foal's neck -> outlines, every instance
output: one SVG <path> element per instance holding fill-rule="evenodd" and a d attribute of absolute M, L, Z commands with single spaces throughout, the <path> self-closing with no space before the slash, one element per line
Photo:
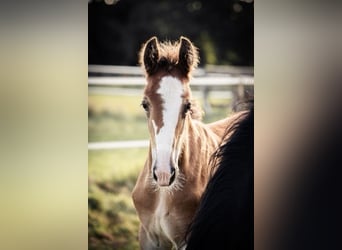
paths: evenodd
<path fill-rule="evenodd" d="M 206 184 L 209 171 L 209 163 L 211 156 L 217 148 L 220 141 L 220 138 L 215 134 L 203 123 L 197 120 L 192 119 L 188 117 L 184 128 L 183 143 L 181 157 L 179 161 L 179 166 L 186 176 L 190 176 L 198 181 L 202 185 Z"/>

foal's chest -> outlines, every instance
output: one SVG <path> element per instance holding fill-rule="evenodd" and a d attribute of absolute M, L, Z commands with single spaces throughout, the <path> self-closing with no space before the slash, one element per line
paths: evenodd
<path fill-rule="evenodd" d="M 161 236 L 162 238 L 166 238 L 171 241 L 172 241 L 173 237 L 172 232 L 172 226 L 173 228 L 172 221 L 176 218 L 173 218 L 174 214 L 171 213 L 171 209 L 169 205 L 168 196 L 169 194 L 164 190 L 160 190 L 159 198 L 158 199 L 156 208 L 152 217 L 151 223 L 150 226 L 151 232 L 153 232 L 160 237 Z"/>

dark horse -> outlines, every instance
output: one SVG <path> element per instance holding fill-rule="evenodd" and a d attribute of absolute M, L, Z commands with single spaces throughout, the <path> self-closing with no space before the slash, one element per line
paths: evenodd
<path fill-rule="evenodd" d="M 204 193 L 199 207 L 192 223 L 189 228 L 186 241 L 188 250 L 199 249 L 253 249 L 253 240 L 254 222 L 253 217 L 254 203 L 254 181 L 253 177 L 254 173 L 254 110 L 252 101 L 249 110 L 243 119 L 238 121 L 226 131 L 227 134 L 231 133 L 227 140 L 221 145 L 213 156 L 212 162 L 216 170 L 213 176 L 210 180 Z"/>

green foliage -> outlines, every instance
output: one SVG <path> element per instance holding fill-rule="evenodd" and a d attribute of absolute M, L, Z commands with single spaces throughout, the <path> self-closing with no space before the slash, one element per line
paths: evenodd
<path fill-rule="evenodd" d="M 156 1 L 146 0 L 126 0 L 118 2 L 114 5 L 109 6 L 100 1 L 94 1 L 89 4 L 89 64 L 136 65 L 137 61 L 137 52 L 146 40 L 155 35 L 162 40 L 168 39 L 175 40 L 182 36 L 189 37 L 200 50 L 201 66 L 211 63 L 253 66 L 254 44 L 254 3 L 236 0 L 229 1 L 207 0 L 160 0 Z"/>
<path fill-rule="evenodd" d="M 213 41 L 211 39 L 206 31 L 202 32 L 201 33 L 200 39 L 202 46 L 202 52 L 204 55 L 204 60 L 205 60 L 207 64 L 216 64 L 217 62 L 217 58 L 215 49 Z"/>

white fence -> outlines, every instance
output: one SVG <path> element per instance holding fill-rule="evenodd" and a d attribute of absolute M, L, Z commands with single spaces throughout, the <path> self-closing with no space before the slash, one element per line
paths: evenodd
<path fill-rule="evenodd" d="M 196 69 L 194 73 L 194 77 L 191 81 L 191 86 L 199 89 L 202 93 L 204 101 L 204 108 L 207 113 L 210 113 L 211 108 L 208 99 L 210 91 L 225 88 L 232 92 L 233 98 L 234 101 L 241 99 L 244 95 L 245 86 L 254 86 L 253 68 L 246 67 L 218 66 L 210 65 L 205 68 Z M 100 89 L 102 93 L 104 92 L 110 93 L 111 88 L 136 87 L 140 89 L 145 85 L 145 78 L 143 77 L 143 73 L 140 67 L 128 66 L 115 66 L 93 65 L 89 65 L 88 70 L 89 74 L 88 81 L 89 92 Z M 96 142 L 88 143 L 88 150 L 99 150 L 112 149 L 127 148 L 148 147 L 148 141 L 126 141 L 104 142 Z"/>
<path fill-rule="evenodd" d="M 212 76 L 210 77 L 199 77 L 191 79 L 191 86 L 204 87 L 212 87 L 210 88 L 221 86 L 228 86 L 249 85 L 253 85 L 254 81 L 254 78 L 249 76 L 238 76 L 234 77 L 224 76 Z M 145 78 L 141 77 L 89 77 L 88 82 L 89 86 L 130 86 L 145 86 Z"/>
<path fill-rule="evenodd" d="M 127 141 L 121 141 L 101 142 L 96 142 L 88 143 L 88 149 L 91 150 L 96 150 L 115 149 L 134 148 L 146 147 L 149 145 L 149 141 L 147 140 L 131 140 Z"/>

